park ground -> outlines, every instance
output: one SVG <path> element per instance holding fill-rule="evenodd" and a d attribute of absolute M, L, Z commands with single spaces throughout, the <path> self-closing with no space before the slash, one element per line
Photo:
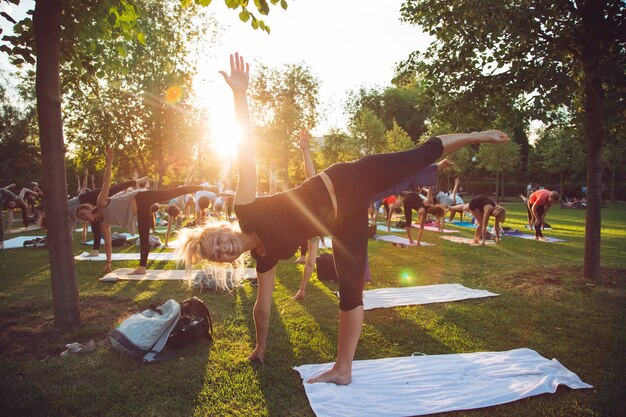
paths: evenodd
<path fill-rule="evenodd" d="M 291 367 L 301 364 L 333 362 L 336 351 L 338 301 L 333 292 L 337 286 L 311 279 L 305 303 L 292 302 L 290 298 L 298 289 L 302 268 L 287 260 L 278 265 L 266 366 L 249 363 L 246 359 L 254 345 L 254 325 L 251 314 L 257 288 L 247 284 L 231 293 L 197 292 L 176 281 L 100 283 L 102 262 L 76 262 L 82 324 L 78 328 L 66 330 L 54 329 L 48 257 L 46 249 L 0 250 L 0 416 L 313 416 L 300 377 Z M 424 240 L 436 246 L 399 248 L 385 242 L 369 241 L 372 282 L 365 289 L 450 283 L 497 292 L 500 297 L 367 311 L 356 360 L 410 355 L 414 352 L 437 354 L 507 350 L 527 346 L 549 359 L 555 358 L 595 388 L 582 390 L 559 388 L 557 392 L 485 409 L 446 413 L 449 417 L 508 416 L 621 416 L 626 408 L 626 254 L 626 204 L 615 203 L 602 210 L 602 278 L 594 281 L 582 278 L 584 239 L 584 210 L 552 209 L 547 220 L 555 228 L 546 235 L 567 239 L 565 243 L 547 243 L 508 237 L 499 246 L 473 247 L 444 241 L 435 233 L 425 233 Z M 213 344 L 200 343 L 177 350 L 175 359 L 147 365 L 132 361 L 107 347 L 82 355 L 60 356 L 66 343 L 102 340 L 117 323 L 147 305 L 173 298 L 180 301 L 197 294 L 208 306 L 214 319 L 215 336 Z M 526 221 L 522 204 L 507 203 L 507 226 L 522 229 Z M 148 264 L 151 269 L 175 268 L 174 262 Z M 74 233 L 75 254 L 88 249 Z M 137 262 L 116 262 L 114 268 L 135 266 Z M 116 248 L 116 251 L 139 251 L 135 246 Z M 472 231 L 460 228 L 462 236 L 470 236 Z"/>

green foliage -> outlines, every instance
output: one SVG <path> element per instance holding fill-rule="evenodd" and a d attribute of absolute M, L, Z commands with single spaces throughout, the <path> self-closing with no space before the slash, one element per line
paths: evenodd
<path fill-rule="evenodd" d="M 300 180 L 304 178 L 302 168 L 301 158 L 295 142 L 301 129 L 310 129 L 314 127 L 319 117 L 318 107 L 319 103 L 319 81 L 307 66 L 300 64 L 287 64 L 280 67 L 269 67 L 261 64 L 257 68 L 250 87 L 251 109 L 253 116 L 253 121 L 260 129 L 263 140 L 258 140 L 258 148 L 262 167 L 269 167 L 269 161 L 275 161 L 279 170 L 282 174 L 283 185 L 288 185 L 290 181 L 288 175 L 292 173 Z M 265 168 L 260 172 L 269 172 Z"/>
<path fill-rule="evenodd" d="M 584 175 L 585 160 L 584 147 L 584 140 L 581 130 L 570 127 L 556 127 L 551 129 L 547 129 L 540 132 L 540 137 L 535 144 L 532 154 L 532 161 L 535 167 L 538 165 L 539 169 L 546 173 L 558 175 L 575 175 L 579 178 Z"/>
<path fill-rule="evenodd" d="M 328 167 L 335 163 L 349 161 L 357 159 L 359 155 L 358 149 L 354 148 L 354 141 L 352 141 L 349 135 L 342 131 L 337 129 L 331 129 L 322 139 L 322 143 L 319 152 L 319 164 L 320 170 Z"/>
<path fill-rule="evenodd" d="M 371 110 L 367 108 L 362 108 L 353 118 L 349 127 L 351 135 L 351 139 L 354 143 L 354 148 L 358 150 L 358 156 L 369 155 L 384 152 L 386 145 L 386 127 L 380 118 Z"/>
<path fill-rule="evenodd" d="M 393 128 L 386 133 L 386 148 L 387 152 L 395 152 L 405 150 L 409 150 L 415 146 L 410 137 L 394 120 Z"/>
<path fill-rule="evenodd" d="M 488 144 L 481 144 L 476 156 L 479 166 L 480 166 L 492 172 L 512 172 L 518 165 L 520 160 L 519 156 L 520 146 L 516 143 L 512 141 L 503 145 L 495 146 Z"/>

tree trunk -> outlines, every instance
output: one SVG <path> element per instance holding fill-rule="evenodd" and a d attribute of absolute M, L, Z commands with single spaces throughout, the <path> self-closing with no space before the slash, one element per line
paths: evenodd
<path fill-rule="evenodd" d="M 585 246 L 583 276 L 589 279 L 600 279 L 601 233 L 601 191 L 602 157 L 601 153 L 603 130 L 601 79 L 597 71 L 601 68 L 599 64 L 603 47 L 601 36 L 603 20 L 602 14 L 604 9 L 599 2 L 587 1 L 584 6 L 582 22 L 582 30 L 584 37 L 583 53 L 584 87 L 585 128 L 587 159 L 587 204 L 585 222 Z"/>
<path fill-rule="evenodd" d="M 75 276 L 72 241 L 67 200 L 67 185 L 65 165 L 65 148 L 62 129 L 60 79 L 60 27 L 62 0 L 36 1 L 34 16 L 35 44 L 37 53 L 36 76 L 36 89 L 38 117 L 42 158 L 43 185 L 46 201 L 45 209 L 46 217 L 53 304 L 55 325 L 59 327 L 77 326 L 80 322 L 77 285 Z"/>

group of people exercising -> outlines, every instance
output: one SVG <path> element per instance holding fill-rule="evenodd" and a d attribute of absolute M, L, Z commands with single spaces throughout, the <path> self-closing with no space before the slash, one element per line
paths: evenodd
<path fill-rule="evenodd" d="M 229 268 L 240 274 L 251 255 L 256 266 L 258 289 L 253 312 L 256 334 L 256 345 L 247 359 L 264 363 L 267 343 L 276 265 L 279 260 L 289 259 L 305 241 L 315 242 L 318 236 L 331 236 L 339 289 L 339 329 L 337 359 L 331 369 L 310 379 L 308 383 L 327 382 L 348 385 L 351 381 L 353 359 L 361 332 L 364 317 L 362 296 L 366 272 L 370 207 L 381 201 L 388 213 L 404 207 L 409 239 L 412 211 L 416 210 L 420 219 L 419 243 L 427 214 L 432 214 L 441 222 L 446 212 L 471 212 L 478 223 L 475 239 L 484 241 L 488 219 L 493 216 L 496 220 L 496 232 L 505 218 L 505 209 L 486 196 L 475 197 L 467 204 L 457 204 L 458 181 L 452 194 L 426 192 L 425 199 L 415 192 L 406 192 L 418 185 L 434 185 L 437 172 L 450 164 L 449 160 L 435 161 L 465 146 L 484 143 L 503 144 L 510 140 L 506 134 L 497 130 L 439 135 L 431 138 L 421 146 L 406 151 L 366 156 L 356 161 L 338 163 L 317 174 L 307 161 L 308 147 L 302 145 L 307 180 L 297 187 L 267 196 L 257 196 L 258 183 L 255 145 L 247 99 L 249 79 L 249 66 L 240 55 L 230 55 L 230 71 L 221 73 L 233 94 L 235 111 L 241 134 L 238 144 L 238 182 L 236 192 L 231 194 L 238 223 L 210 220 L 194 228 L 182 229 L 178 235 L 180 246 L 177 253 L 189 270 L 194 263 L 202 262 L 218 269 Z M 111 271 L 111 226 L 124 226 L 134 234 L 137 219 L 141 252 L 139 266 L 132 274 L 145 274 L 149 249 L 149 232 L 153 204 L 204 191 L 221 192 L 205 185 L 185 185 L 174 189 L 152 190 L 144 188 L 122 191 L 139 185 L 134 181 L 111 185 L 113 151 L 109 148 L 105 153 L 106 164 L 102 187 L 81 194 L 70 200 L 70 216 L 78 221 L 89 222 L 94 232 L 94 245 L 99 245 L 98 229 L 104 236 L 107 261 L 105 271 Z M 528 199 L 529 215 L 540 238 L 540 226 L 550 205 L 559 196 L 542 194 Z M 183 212 L 191 199 L 182 198 L 178 211 Z M 0 207 L 10 195 L 0 190 Z"/>

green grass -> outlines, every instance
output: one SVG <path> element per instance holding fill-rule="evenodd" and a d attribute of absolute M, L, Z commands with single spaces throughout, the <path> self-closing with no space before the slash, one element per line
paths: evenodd
<path fill-rule="evenodd" d="M 229 293 L 200 293 L 175 282 L 138 282 L 98 283 L 102 262 L 80 262 L 76 263 L 82 322 L 78 329 L 62 330 L 54 329 L 47 251 L 39 249 L 0 250 L 0 416 L 313 416 L 295 365 L 334 361 L 337 335 L 337 311 L 336 286 L 311 279 L 305 304 L 290 301 L 299 284 L 301 269 L 288 260 L 278 265 L 266 366 L 250 364 L 246 359 L 254 344 L 254 328 L 251 312 L 257 289 L 248 285 Z M 593 283 L 582 278 L 584 211 L 553 209 L 547 216 L 554 229 L 546 235 L 567 239 L 565 243 L 550 244 L 509 237 L 496 247 L 471 247 L 441 240 L 438 234 L 425 232 L 425 240 L 437 246 L 401 249 L 384 242 L 370 241 L 370 263 L 374 282 L 368 288 L 455 282 L 499 293 L 500 297 L 368 311 L 356 360 L 409 355 L 414 352 L 434 354 L 506 350 L 528 346 L 548 358 L 555 358 L 595 388 L 583 390 L 560 388 L 557 392 L 485 409 L 449 413 L 445 416 L 620 416 L 626 408 L 626 350 L 626 268 L 622 249 L 626 246 L 626 205 L 614 204 L 602 211 L 602 279 Z M 180 301 L 196 294 L 209 306 L 215 322 L 215 341 L 212 345 L 198 344 L 181 349 L 174 360 L 144 366 L 106 348 L 81 356 L 59 357 L 65 343 L 99 340 L 124 317 L 148 304 L 173 298 Z M 507 204 L 507 226 L 522 228 L 526 221 L 522 204 Z M 149 263 L 150 268 L 174 268 L 174 263 Z M 117 262 L 113 267 L 135 267 L 137 262 Z M 75 233 L 75 253 L 88 248 L 79 244 Z M 470 237 L 473 231 L 462 229 L 461 235 Z M 134 246 L 123 251 L 138 251 Z"/>

